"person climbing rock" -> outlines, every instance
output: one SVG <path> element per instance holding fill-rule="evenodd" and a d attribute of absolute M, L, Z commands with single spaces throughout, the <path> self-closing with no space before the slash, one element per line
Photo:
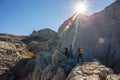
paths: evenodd
<path fill-rule="evenodd" d="M 67 59 L 69 56 L 69 52 L 67 47 L 63 48 L 65 49 L 65 55 Z"/>
<path fill-rule="evenodd" d="M 84 61 L 83 56 L 84 52 L 84 48 L 78 48 L 78 63 L 80 58 L 81 59 L 83 64 Z"/>

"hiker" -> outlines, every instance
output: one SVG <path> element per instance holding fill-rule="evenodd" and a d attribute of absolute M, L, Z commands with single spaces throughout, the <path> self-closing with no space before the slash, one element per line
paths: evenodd
<path fill-rule="evenodd" d="M 80 58 L 81 59 L 83 64 L 84 61 L 83 56 L 84 52 L 84 48 L 78 48 L 78 63 Z"/>
<path fill-rule="evenodd" d="M 73 56 L 73 50 L 72 45 L 70 45 L 69 52 L 69 57 L 72 58 Z"/>
<path fill-rule="evenodd" d="M 63 48 L 65 49 L 65 55 L 67 59 L 69 56 L 69 52 L 67 47 Z"/>

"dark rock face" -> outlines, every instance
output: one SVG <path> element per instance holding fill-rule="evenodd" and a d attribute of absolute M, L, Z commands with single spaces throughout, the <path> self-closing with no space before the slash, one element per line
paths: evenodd
<path fill-rule="evenodd" d="M 119 64 L 120 58 L 117 57 L 120 55 L 120 47 L 119 49 L 120 43 L 120 28 L 119 30 L 120 24 L 120 2 L 119 0 L 115 0 L 117 1 L 106 8 L 102 11 L 98 13 L 96 13 L 90 16 L 85 16 L 80 14 L 76 17 L 78 18 L 79 16 L 79 21 L 77 33 L 77 36 L 75 40 L 75 44 L 74 48 L 76 51 L 78 47 L 83 47 L 85 50 L 85 54 L 86 52 L 88 53 L 104 63 L 105 65 L 111 64 L 111 56 L 112 58 L 112 65 L 109 66 L 113 67 L 113 65 L 117 67 L 119 66 L 120 67 L 118 64 Z M 75 35 L 76 20 L 77 19 L 73 20 L 73 17 L 71 17 L 63 23 L 59 29 L 59 35 L 61 38 L 61 48 L 66 47 L 68 47 L 71 43 L 72 45 L 73 39 Z M 120 69 L 119 67 L 119 71 L 120 73 Z M 69 25 L 69 29 L 68 27 Z M 114 60 L 113 58 L 114 56 Z"/>

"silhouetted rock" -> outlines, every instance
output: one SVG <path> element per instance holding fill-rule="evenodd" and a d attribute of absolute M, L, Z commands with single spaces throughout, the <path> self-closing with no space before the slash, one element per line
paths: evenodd
<path fill-rule="evenodd" d="M 120 28 L 119 30 L 120 24 L 120 2 L 119 0 L 115 0 L 117 1 L 111 4 L 111 5 L 107 7 L 103 10 L 90 16 L 86 16 L 81 14 L 77 15 L 75 19 L 74 18 L 75 15 L 74 15 L 63 23 L 60 27 L 59 30 L 59 35 L 61 38 L 60 42 L 61 44 L 60 48 L 69 47 L 73 42 L 76 31 L 75 32 L 76 25 L 77 27 L 76 20 L 78 20 L 78 26 L 77 33 L 74 45 L 73 44 L 74 50 L 78 51 L 76 50 L 80 47 L 83 47 L 87 53 L 87 55 L 84 55 L 84 60 L 88 61 L 93 59 L 94 58 L 98 59 L 99 60 L 104 64 L 108 66 L 110 63 L 111 65 L 110 57 L 112 57 L 112 65 L 117 68 L 113 68 L 115 69 L 119 69 L 115 72 L 120 72 L 120 65 L 118 65 L 116 64 L 119 64 L 120 58 L 117 57 L 120 55 L 120 47 L 119 49 L 120 43 Z M 115 52 L 110 52 L 112 51 L 117 51 Z M 116 44 L 117 46 L 117 47 L 115 46 Z M 88 55 L 89 53 L 89 57 Z M 119 66 L 119 68 L 117 67 Z M 78 18 L 80 19 L 77 19 Z"/>

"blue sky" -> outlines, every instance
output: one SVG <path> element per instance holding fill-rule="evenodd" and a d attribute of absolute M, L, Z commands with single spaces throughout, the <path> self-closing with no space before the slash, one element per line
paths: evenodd
<path fill-rule="evenodd" d="M 45 28 L 50 28 L 56 31 L 57 31 L 61 24 L 68 18 L 73 15 L 74 10 L 73 9 L 75 0 L 0 0 L 0 33 L 6 33 L 18 35 L 29 35 L 34 30 L 39 30 Z M 116 0 L 87 0 L 88 4 L 88 11 L 87 15 L 91 15 L 92 13 L 97 12 L 104 9 L 107 6 L 114 2 Z"/>

